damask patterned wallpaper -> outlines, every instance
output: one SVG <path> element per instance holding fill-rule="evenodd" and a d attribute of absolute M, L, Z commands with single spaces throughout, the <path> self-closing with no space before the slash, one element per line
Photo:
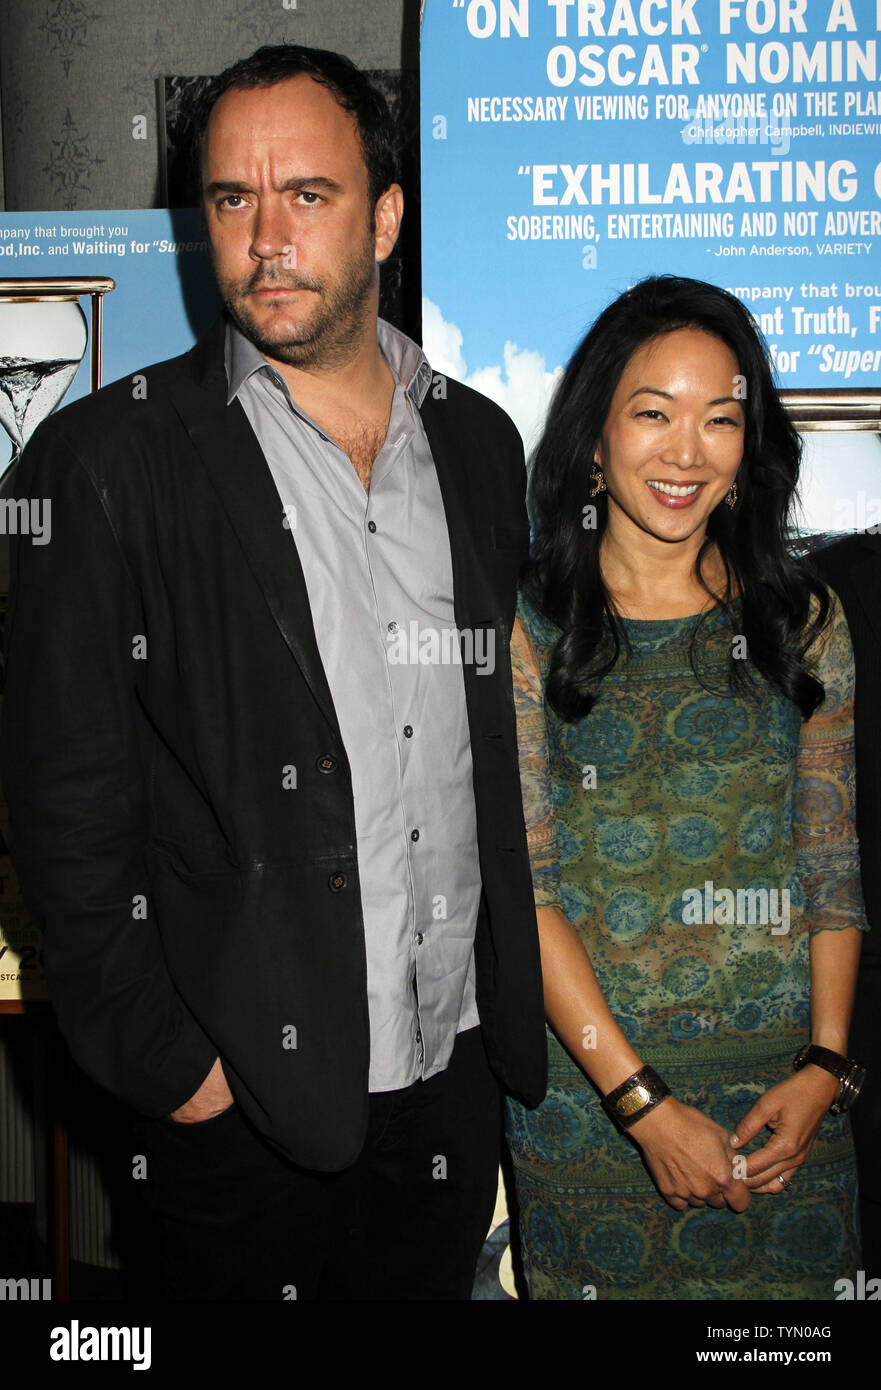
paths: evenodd
<path fill-rule="evenodd" d="M 157 79 L 169 75 L 214 73 L 264 43 L 297 42 L 342 51 L 365 69 L 417 68 L 419 0 L 26 0 L 0 0 L 0 116 L 2 120 L 3 191 L 6 211 L 146 208 L 158 205 Z"/>

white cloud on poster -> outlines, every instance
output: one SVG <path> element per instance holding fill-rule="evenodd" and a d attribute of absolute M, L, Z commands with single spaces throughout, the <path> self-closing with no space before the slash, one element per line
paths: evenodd
<path fill-rule="evenodd" d="M 439 307 L 426 297 L 422 304 L 424 349 L 433 369 L 462 382 L 492 399 L 508 413 L 518 428 L 528 452 L 538 439 L 553 390 L 562 371 L 561 365 L 548 372 L 544 358 L 539 352 L 520 348 L 512 342 L 505 342 L 502 364 L 487 364 L 469 372 L 463 349 L 463 333 L 456 325 L 445 320 Z"/>

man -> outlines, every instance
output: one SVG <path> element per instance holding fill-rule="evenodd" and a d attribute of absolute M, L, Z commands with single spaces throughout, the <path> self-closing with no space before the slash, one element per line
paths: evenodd
<path fill-rule="evenodd" d="M 52 498 L 52 544 L 15 547 L 3 737 L 13 853 L 30 907 L 44 924 L 47 973 L 61 1028 L 83 1069 L 131 1105 L 169 1294 L 183 1298 L 466 1298 L 495 1197 L 500 1084 L 536 1103 L 546 1070 L 538 946 L 521 807 L 507 641 L 527 539 L 522 452 L 511 422 L 484 398 L 433 375 L 418 347 L 377 319 L 378 265 L 392 251 L 403 214 L 386 105 L 349 61 L 318 49 L 265 48 L 214 80 L 195 125 L 210 255 L 227 314 L 187 356 L 148 369 L 138 390 L 125 380 L 62 411 L 35 434 L 19 469 L 18 495 Z"/>
<path fill-rule="evenodd" d="M 881 730 L 877 716 L 881 703 L 881 536 L 870 531 L 841 539 L 812 555 L 821 576 L 837 592 L 846 614 L 854 650 L 856 685 L 854 721 L 856 756 L 857 825 L 860 845 L 863 890 L 870 929 L 863 942 L 848 1052 L 866 1066 L 866 1081 L 851 1114 L 858 1169 L 863 1265 L 868 1279 L 881 1277 L 881 1032 L 878 1021 L 881 1010 Z"/>

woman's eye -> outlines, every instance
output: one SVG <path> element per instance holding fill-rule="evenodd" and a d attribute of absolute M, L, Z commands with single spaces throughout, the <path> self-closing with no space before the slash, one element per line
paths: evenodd
<path fill-rule="evenodd" d="M 662 420 L 665 418 L 662 412 L 656 409 L 648 409 L 638 412 L 637 418 L 646 418 L 654 420 Z"/>

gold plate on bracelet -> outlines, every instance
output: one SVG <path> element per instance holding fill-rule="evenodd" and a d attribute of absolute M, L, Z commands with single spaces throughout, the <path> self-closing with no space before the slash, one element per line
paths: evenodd
<path fill-rule="evenodd" d="M 645 1085 L 639 1084 L 615 1102 L 615 1111 L 622 1116 L 629 1116 L 645 1106 L 651 1099 L 651 1092 Z"/>

